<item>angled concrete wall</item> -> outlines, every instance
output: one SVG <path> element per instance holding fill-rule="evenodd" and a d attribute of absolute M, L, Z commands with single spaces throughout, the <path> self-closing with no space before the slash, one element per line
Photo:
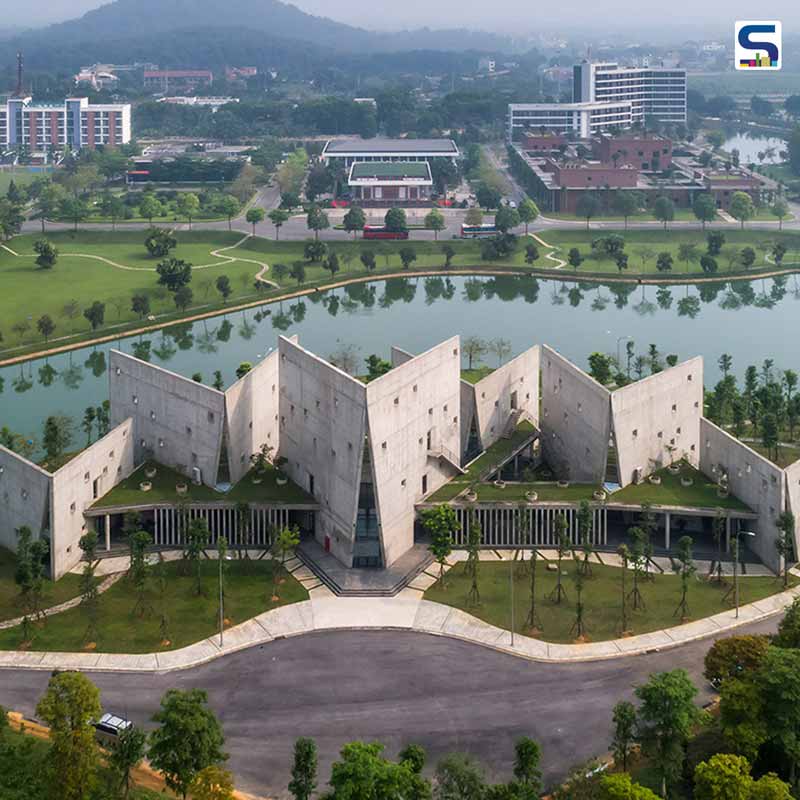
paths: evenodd
<path fill-rule="evenodd" d="M 316 536 L 323 546 L 327 543 L 333 555 L 348 566 L 352 563 L 362 455 L 366 433 L 366 388 L 364 384 L 284 337 L 279 337 L 278 343 L 280 383 L 279 412 L 279 453 L 288 459 L 286 469 L 291 478 L 304 489 L 311 491 L 311 475 L 314 479 L 313 494 L 320 504 Z"/>
<path fill-rule="evenodd" d="M 16 552 L 17 540 L 16 529 L 25 526 L 30 528 L 35 539 L 44 532 L 46 536 L 50 534 L 50 486 L 53 478 L 47 471 L 16 453 L 0 445 L 0 546 Z"/>
<path fill-rule="evenodd" d="M 458 461 L 461 435 L 460 420 L 460 341 L 456 336 L 401 364 L 366 386 L 369 439 L 384 561 L 387 567 L 413 545 L 414 505 L 453 477 L 455 469 L 444 460 L 430 453 L 446 452 Z M 431 452 L 427 445 L 430 431 Z"/>
<path fill-rule="evenodd" d="M 786 506 L 786 478 L 784 471 L 705 418 L 700 419 L 700 469 L 711 481 L 720 478 L 720 468 L 727 472 L 730 492 L 759 514 L 756 532 L 758 536 L 746 542 L 747 546 L 757 554 L 767 566 L 777 571 L 780 567 L 780 561 L 774 544 L 780 533 L 775 523 L 778 516 Z"/>
<path fill-rule="evenodd" d="M 794 545 L 795 551 L 795 559 L 800 558 L 800 459 L 785 469 L 787 510 L 791 511 L 795 517 L 795 541 Z"/>
<path fill-rule="evenodd" d="M 277 453 L 279 445 L 279 352 L 275 350 L 248 373 L 225 391 L 225 405 L 227 432 L 227 453 L 231 482 L 235 484 L 250 470 L 250 456 L 266 443 L 272 446 Z"/>
<path fill-rule="evenodd" d="M 413 354 L 399 347 L 392 345 L 390 352 L 390 360 L 392 367 L 396 367 L 414 358 Z"/>
<path fill-rule="evenodd" d="M 568 470 L 570 480 L 576 482 L 600 483 L 604 479 L 610 433 L 610 392 L 577 367 L 545 344 L 541 349 L 541 413 L 540 424 L 543 456 L 559 477 L 565 477 Z"/>
<path fill-rule="evenodd" d="M 646 476 L 675 460 L 685 457 L 692 465 L 697 465 L 699 457 L 700 420 L 703 408 L 703 359 L 698 357 L 614 391 L 611 398 L 613 432 L 616 444 L 621 486 L 626 486 L 634 481 L 634 473 L 638 469 Z M 675 448 L 674 455 L 670 456 L 670 446 Z"/>
<path fill-rule="evenodd" d="M 539 419 L 539 393 L 540 347 L 536 345 L 520 354 L 473 385 L 474 407 L 482 449 L 488 448 L 502 436 L 512 415 L 512 395 L 516 393 L 515 401 L 517 408 L 525 412 L 538 427 Z"/>
<path fill-rule="evenodd" d="M 200 467 L 202 483 L 213 487 L 217 480 L 225 411 L 225 396 L 222 392 L 115 350 L 111 350 L 109 371 L 111 411 L 111 423 L 115 425 L 130 417 L 134 422 L 135 449 L 134 456 L 136 463 L 143 461 L 147 450 L 152 450 L 154 459 L 191 477 L 193 467 Z"/>
<path fill-rule="evenodd" d="M 467 381 L 460 379 L 460 411 L 461 421 L 460 448 L 461 464 L 465 463 L 469 443 L 470 433 L 474 421 L 477 428 L 475 395 L 474 386 Z"/>
<path fill-rule="evenodd" d="M 53 474 L 51 489 L 53 540 L 51 544 L 51 566 L 54 577 L 58 579 L 80 561 L 81 552 L 77 542 L 87 530 L 87 524 L 83 514 L 84 510 L 134 471 L 134 448 L 133 419 L 127 419 L 114 428 L 106 435 L 88 447 Z M 100 532 L 100 547 L 105 546 Z"/>

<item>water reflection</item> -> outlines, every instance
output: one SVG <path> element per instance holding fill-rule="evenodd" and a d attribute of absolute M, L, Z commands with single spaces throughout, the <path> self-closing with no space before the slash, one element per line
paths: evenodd
<path fill-rule="evenodd" d="M 333 342 L 352 347 L 360 360 L 373 352 L 385 357 L 391 343 L 419 352 L 453 333 L 508 338 L 516 353 L 538 340 L 553 345 L 582 366 L 592 351 L 616 352 L 617 337 L 633 336 L 640 352 L 648 342 L 658 341 L 661 349 L 685 356 L 706 355 L 707 383 L 716 379 L 716 360 L 722 351 L 734 353 L 737 371 L 772 356 L 787 369 L 799 367 L 795 346 L 800 329 L 794 302 L 800 295 L 796 277 L 729 283 L 721 279 L 697 286 L 660 286 L 629 284 L 599 285 L 582 281 L 546 281 L 527 276 L 500 275 L 481 277 L 442 276 L 423 278 L 393 278 L 384 282 L 361 283 L 193 323 L 185 323 L 156 332 L 0 370 L 0 425 L 25 434 L 37 434 L 46 415 L 60 412 L 78 418 L 86 407 L 107 398 L 108 351 L 112 346 L 185 375 L 213 376 L 211 384 L 221 388 L 233 382 L 236 367 L 243 361 L 256 362 L 275 346 L 277 334 L 299 333 L 303 345 L 327 358 L 333 351 Z"/>

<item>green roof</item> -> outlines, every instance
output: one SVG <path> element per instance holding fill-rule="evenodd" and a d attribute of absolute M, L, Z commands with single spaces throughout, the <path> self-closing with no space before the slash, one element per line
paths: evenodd
<path fill-rule="evenodd" d="M 357 162 L 352 165 L 351 178 L 364 179 L 368 178 L 391 179 L 422 178 L 427 180 L 430 176 L 427 162 Z"/>

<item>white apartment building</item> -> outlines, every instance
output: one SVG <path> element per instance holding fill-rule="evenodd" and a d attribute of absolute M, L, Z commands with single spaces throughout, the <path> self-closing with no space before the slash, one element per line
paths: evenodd
<path fill-rule="evenodd" d="M 34 152 L 57 148 L 76 150 L 83 148 L 93 148 L 99 145 L 117 146 L 131 142 L 131 104 L 90 104 L 88 98 L 67 98 L 59 103 L 34 103 L 30 97 L 10 97 L 0 107 L 0 146 L 12 149 L 26 147 Z"/>
<path fill-rule="evenodd" d="M 633 108 L 630 100 L 611 103 L 597 102 L 550 104 L 546 103 L 522 104 L 509 104 L 508 108 L 507 129 L 508 141 L 514 141 L 520 138 L 519 134 L 525 131 L 534 132 L 541 129 L 571 137 L 587 138 L 604 130 L 622 129 L 631 126 L 633 119 Z"/>

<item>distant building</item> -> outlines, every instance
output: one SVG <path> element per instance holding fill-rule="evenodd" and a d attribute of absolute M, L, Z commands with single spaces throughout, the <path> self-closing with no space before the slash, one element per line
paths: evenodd
<path fill-rule="evenodd" d="M 401 139 L 374 138 L 364 139 L 328 140 L 320 156 L 327 165 L 339 163 L 347 169 L 356 161 L 377 162 L 404 162 L 427 161 L 443 158 L 454 160 L 459 156 L 459 151 L 454 141 L 450 139 Z"/>
<path fill-rule="evenodd" d="M 508 104 L 507 133 L 509 141 L 518 141 L 525 133 L 543 130 L 573 138 L 585 138 L 605 130 L 622 129 L 630 126 L 632 117 L 632 105 L 629 100 L 620 102 L 550 103 Z"/>
<path fill-rule="evenodd" d="M 159 98 L 158 102 L 160 102 L 177 105 L 185 105 L 211 108 L 212 112 L 216 112 L 221 106 L 240 102 L 239 98 L 226 96 L 188 96 L 178 95 Z"/>
<path fill-rule="evenodd" d="M 230 82 L 243 81 L 249 78 L 256 77 L 258 73 L 258 68 L 254 66 L 244 66 L 240 67 L 232 66 L 225 67 L 225 76 L 227 81 Z"/>
<path fill-rule="evenodd" d="M 357 104 L 368 105 L 374 108 L 377 108 L 377 102 L 375 98 L 371 97 L 354 97 L 352 102 Z"/>
<path fill-rule="evenodd" d="M 0 144 L 11 149 L 26 147 L 32 152 L 45 151 L 53 148 L 75 150 L 86 148 L 92 149 L 100 145 L 118 146 L 129 142 L 131 138 L 131 104 L 90 104 L 87 98 L 68 98 L 59 103 L 34 103 L 30 97 L 11 97 L 0 108 Z"/>
<path fill-rule="evenodd" d="M 153 91 L 165 93 L 177 90 L 188 91 L 213 84 L 213 73 L 208 70 L 145 70 L 143 74 L 143 88 Z"/>
<path fill-rule="evenodd" d="M 348 183 L 354 200 L 365 206 L 374 205 L 403 205 L 424 204 L 430 202 L 433 183 L 428 162 L 401 162 L 353 162 L 350 168 Z"/>

